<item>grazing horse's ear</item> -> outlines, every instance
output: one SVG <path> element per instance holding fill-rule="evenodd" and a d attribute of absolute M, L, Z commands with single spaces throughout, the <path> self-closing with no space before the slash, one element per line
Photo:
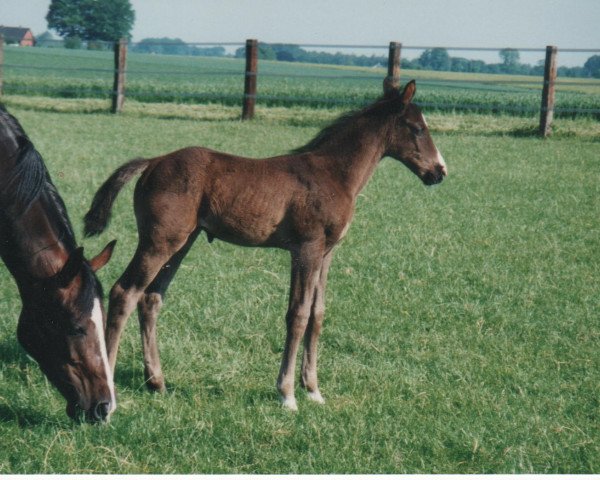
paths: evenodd
<path fill-rule="evenodd" d="M 408 105 L 410 103 L 416 92 L 416 84 L 415 80 L 411 80 L 404 88 L 404 89 L 400 95 L 402 102 L 404 105 Z"/>
<path fill-rule="evenodd" d="M 112 255 L 117 240 L 114 240 L 107 244 L 107 245 L 98 255 L 89 261 L 90 266 L 94 272 L 98 271 L 101 268 L 109 261 Z"/>
<path fill-rule="evenodd" d="M 84 260 L 83 247 L 79 247 L 72 252 L 60 271 L 52 278 L 53 283 L 59 288 L 66 288 L 75 277 L 81 268 Z"/>

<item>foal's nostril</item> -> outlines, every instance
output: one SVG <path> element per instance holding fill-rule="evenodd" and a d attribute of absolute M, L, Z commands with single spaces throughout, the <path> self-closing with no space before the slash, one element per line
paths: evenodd
<path fill-rule="evenodd" d="M 106 419 L 108 416 L 110 412 L 110 402 L 104 401 L 96 404 L 96 405 L 93 412 L 94 416 L 94 419 L 98 421 L 102 421 Z"/>

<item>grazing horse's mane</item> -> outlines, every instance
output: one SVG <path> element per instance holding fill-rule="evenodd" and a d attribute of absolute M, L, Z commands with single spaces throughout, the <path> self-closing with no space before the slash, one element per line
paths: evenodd
<path fill-rule="evenodd" d="M 58 228 L 58 235 L 69 249 L 75 249 L 75 237 L 72 226 L 67 214 L 66 207 L 51 179 L 48 171 L 40 154 L 35 147 L 16 118 L 6 111 L 5 107 L 0 104 L 0 124 L 4 124 L 14 134 L 18 147 L 13 155 L 16 159 L 13 167 L 0 182 L 0 199 L 4 205 L 4 211 L 16 219 L 25 213 L 36 200 L 44 196 L 53 207 L 51 211 L 56 220 L 55 224 Z"/>
<path fill-rule="evenodd" d="M 393 101 L 394 97 L 385 96 L 380 97 L 374 102 L 360 109 L 343 114 L 322 130 L 310 141 L 305 145 L 291 151 L 291 153 L 296 154 L 306 153 L 317 150 L 335 139 L 341 133 L 346 131 L 351 127 L 355 125 L 357 119 L 361 117 L 384 117 L 393 112 L 392 105 L 396 105 Z"/>

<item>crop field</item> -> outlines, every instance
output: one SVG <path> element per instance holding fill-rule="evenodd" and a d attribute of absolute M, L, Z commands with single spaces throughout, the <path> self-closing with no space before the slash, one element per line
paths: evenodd
<path fill-rule="evenodd" d="M 128 98 L 144 102 L 216 103 L 226 105 L 241 105 L 243 89 L 244 61 L 239 59 L 174 56 L 129 53 L 126 92 Z M 7 47 L 5 53 L 5 90 L 8 94 L 48 96 L 64 98 L 109 98 L 112 87 L 113 53 L 109 52 L 76 50 Z M 258 103 L 267 106 L 296 106 L 303 105 L 312 107 L 357 106 L 370 102 L 379 95 L 386 70 L 382 68 L 339 67 L 268 61 L 260 60 L 259 65 L 258 90 Z M 541 98 L 542 78 L 527 76 L 476 74 L 404 70 L 401 74 L 404 81 L 413 78 L 418 79 L 419 101 L 430 111 L 468 110 L 474 112 L 505 112 L 515 115 L 532 115 L 539 111 Z M 556 98 L 556 116 L 592 115 L 598 118 L 600 109 L 600 82 L 596 79 L 559 79 Z M 576 115 L 571 110 L 583 110 Z"/>
<path fill-rule="evenodd" d="M 145 391 L 137 320 L 131 317 L 123 338 L 116 374 L 119 406 L 108 425 L 76 425 L 64 414 L 65 402 L 16 343 L 16 327 L 20 303 L 15 284 L 2 264 L 0 271 L 0 473 L 598 473 L 600 469 L 600 321 L 600 183 L 598 179 L 599 125 L 591 119 L 565 120 L 557 134 L 545 141 L 530 135 L 522 118 L 432 113 L 428 118 L 435 141 L 449 165 L 450 175 L 439 187 L 427 188 L 401 164 L 385 158 L 359 198 L 353 225 L 334 256 L 327 295 L 327 309 L 320 350 L 320 381 L 326 405 L 314 405 L 298 390 L 299 412 L 295 414 L 280 408 L 275 383 L 283 346 L 289 270 L 288 255 L 278 250 L 241 248 L 200 236 L 171 286 L 160 318 L 158 335 L 168 392 L 159 396 Z M 57 110 L 39 108 L 11 96 L 4 98 L 42 154 L 79 233 L 93 193 L 112 170 L 130 157 L 158 155 L 186 145 L 202 145 L 255 158 L 277 154 L 308 142 L 329 118 L 324 110 L 287 109 L 287 120 L 265 111 L 252 123 L 228 118 L 228 107 L 205 107 L 225 112 L 207 121 L 194 117 L 191 107 L 165 104 L 155 116 L 132 111 L 119 115 L 68 111 L 68 100 L 37 99 Z M 118 198 L 110 227 L 100 238 L 82 241 L 88 256 L 94 256 L 110 239 L 119 239 L 114 257 L 99 274 L 106 291 L 121 274 L 136 247 L 131 184 Z"/>

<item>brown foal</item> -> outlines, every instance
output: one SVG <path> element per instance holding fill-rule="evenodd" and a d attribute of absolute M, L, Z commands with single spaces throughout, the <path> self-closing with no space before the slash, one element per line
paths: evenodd
<path fill-rule="evenodd" d="M 121 187 L 136 174 L 142 173 L 135 188 L 134 205 L 140 241 L 130 264 L 111 290 L 106 338 L 110 365 L 114 372 L 120 335 L 130 314 L 138 305 L 147 385 L 153 390 L 165 390 L 156 341 L 156 322 L 165 292 L 182 260 L 201 231 L 205 231 L 210 242 L 215 238 L 243 246 L 277 247 L 291 252 L 291 285 L 286 319 L 287 335 L 277 385 L 284 406 L 297 410 L 294 388 L 295 363 L 300 341 L 305 338 L 300 381 L 312 400 L 323 403 L 317 379 L 317 343 L 323 323 L 325 289 L 334 246 L 344 237 L 351 222 L 358 194 L 367 182 L 382 157 L 390 156 L 401 161 L 428 185 L 441 182 L 447 172 L 443 159 L 431 139 L 427 125 L 418 107 L 410 102 L 417 88 L 412 80 L 403 90 L 389 89 L 383 97 L 368 107 L 340 118 L 305 146 L 289 154 L 261 160 L 244 158 L 199 147 L 190 147 L 154 159 L 136 159 L 118 168 L 100 188 L 85 219 L 86 235 L 98 234 L 106 228 L 113 203 Z"/>

